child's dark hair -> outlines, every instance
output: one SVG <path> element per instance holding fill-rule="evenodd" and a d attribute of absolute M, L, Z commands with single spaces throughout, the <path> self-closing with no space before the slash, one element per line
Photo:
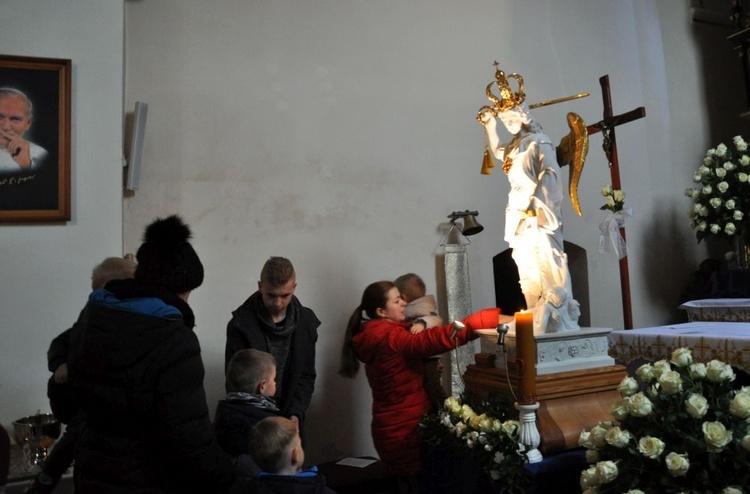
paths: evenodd
<path fill-rule="evenodd" d="M 363 320 L 363 311 L 369 319 L 376 319 L 379 317 L 375 311 L 379 308 L 385 308 L 389 291 L 395 287 L 394 283 L 390 281 L 380 281 L 370 284 L 364 291 L 362 297 L 361 303 L 355 310 L 351 316 L 347 325 L 345 336 L 342 348 L 340 365 L 338 373 L 342 376 L 351 378 L 355 377 L 359 369 L 360 362 L 356 355 L 352 346 L 352 340 L 354 336 L 360 332 Z"/>
<path fill-rule="evenodd" d="M 426 290 L 426 285 L 420 276 L 414 273 L 407 273 L 397 278 L 394 282 L 405 301 L 410 302 L 425 296 Z"/>

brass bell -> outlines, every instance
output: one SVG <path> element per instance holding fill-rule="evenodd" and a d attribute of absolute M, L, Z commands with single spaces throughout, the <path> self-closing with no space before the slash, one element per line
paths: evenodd
<path fill-rule="evenodd" d="M 480 233 L 485 228 L 480 224 L 478 223 L 475 217 L 475 214 L 468 214 L 464 217 L 463 226 L 461 230 L 463 235 L 467 236 L 471 236 Z"/>

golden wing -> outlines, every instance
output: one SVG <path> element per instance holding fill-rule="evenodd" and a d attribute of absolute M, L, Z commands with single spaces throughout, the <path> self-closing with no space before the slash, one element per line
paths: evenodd
<path fill-rule="evenodd" d="M 562 138 L 557 148 L 557 155 L 558 163 L 561 167 L 567 165 L 571 166 L 569 178 L 569 192 L 574 209 L 580 217 L 582 214 L 578 196 L 578 185 L 585 161 L 588 150 L 588 132 L 586 124 L 580 116 L 575 113 L 569 112 L 567 116 L 570 133 Z"/>

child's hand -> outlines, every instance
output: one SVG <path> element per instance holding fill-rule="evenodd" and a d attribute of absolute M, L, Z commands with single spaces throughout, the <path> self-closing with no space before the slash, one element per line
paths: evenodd
<path fill-rule="evenodd" d="M 410 333 L 413 334 L 418 334 L 425 330 L 426 326 L 426 324 L 423 320 L 419 319 L 415 321 L 410 329 Z"/>

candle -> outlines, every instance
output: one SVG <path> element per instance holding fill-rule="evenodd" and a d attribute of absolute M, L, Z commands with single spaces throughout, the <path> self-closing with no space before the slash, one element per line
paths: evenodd
<path fill-rule="evenodd" d="M 535 387 L 536 375 L 536 344 L 533 329 L 533 312 L 516 312 L 515 315 L 517 351 L 517 358 L 520 362 L 521 366 L 519 403 L 523 405 L 537 403 Z"/>

